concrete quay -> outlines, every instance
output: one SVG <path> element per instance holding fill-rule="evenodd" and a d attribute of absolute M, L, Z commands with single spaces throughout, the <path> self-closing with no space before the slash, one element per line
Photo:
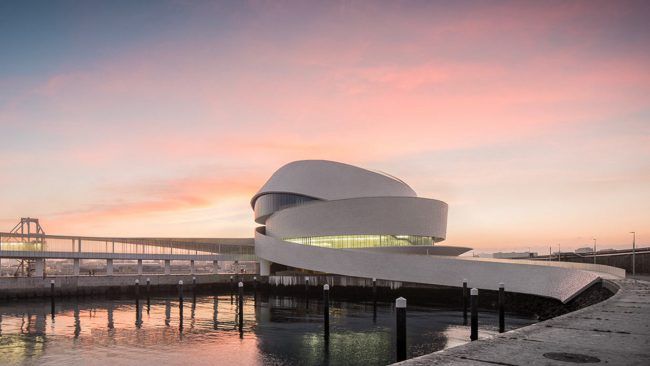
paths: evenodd
<path fill-rule="evenodd" d="M 615 365 L 650 365 L 650 282 L 630 279 L 609 281 L 620 288 L 612 297 L 602 302 L 577 311 L 526 327 L 501 334 L 489 339 L 475 341 L 456 347 L 401 362 L 395 365 L 408 366 L 441 365 L 523 365 L 527 366 L 544 365 L 569 365 L 579 363 L 595 363 Z"/>
<path fill-rule="evenodd" d="M 146 281 L 149 277 L 152 291 L 166 291 L 175 290 L 179 280 L 183 280 L 185 289 L 190 290 L 195 276 L 197 288 L 215 287 L 230 288 L 232 275 L 234 282 L 242 281 L 248 284 L 252 283 L 255 276 L 261 284 L 266 280 L 257 274 L 175 274 L 169 275 L 153 274 L 133 275 L 101 276 L 49 276 L 45 278 L 39 277 L 6 277 L 0 278 L 0 299 L 39 297 L 46 297 L 51 295 L 51 280 L 55 283 L 54 296 L 83 295 L 90 295 L 111 293 L 118 294 L 132 293 L 135 289 L 135 279 L 139 280 L 141 292 L 146 289 Z"/>

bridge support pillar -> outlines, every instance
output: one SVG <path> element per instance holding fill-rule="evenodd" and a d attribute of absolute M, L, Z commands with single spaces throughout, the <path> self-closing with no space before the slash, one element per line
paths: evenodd
<path fill-rule="evenodd" d="M 164 263 L 164 274 L 166 275 L 170 275 L 171 273 L 171 261 L 169 260 L 165 260 Z"/>
<path fill-rule="evenodd" d="M 107 265 L 106 272 L 108 276 L 112 276 L 114 271 L 113 270 L 113 259 L 107 259 Z"/>
<path fill-rule="evenodd" d="M 138 275 L 142 275 L 143 273 L 143 263 L 142 259 L 139 259 L 137 262 L 137 273 Z"/>
<path fill-rule="evenodd" d="M 45 259 L 39 258 L 35 260 L 35 269 L 34 276 L 38 278 L 39 278 L 43 277 L 45 270 Z"/>
<path fill-rule="evenodd" d="M 271 262 L 263 259 L 260 259 L 260 275 L 263 276 L 269 276 L 270 274 L 270 270 Z"/>
<path fill-rule="evenodd" d="M 80 259 L 73 259 L 73 275 L 75 276 L 79 276 L 80 274 Z"/>
<path fill-rule="evenodd" d="M 216 260 L 214 260 L 213 263 L 212 273 L 217 274 L 218 272 L 218 261 Z"/>
<path fill-rule="evenodd" d="M 194 260 L 190 260 L 190 272 L 193 276 L 195 273 L 195 262 Z"/>

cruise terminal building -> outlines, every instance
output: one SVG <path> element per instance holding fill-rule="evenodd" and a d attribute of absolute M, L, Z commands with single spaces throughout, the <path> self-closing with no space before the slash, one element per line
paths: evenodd
<path fill-rule="evenodd" d="M 251 199 L 255 222 L 261 225 L 255 231 L 255 253 L 260 261 L 260 275 L 267 275 L 287 269 L 298 269 L 318 273 L 448 286 L 458 286 L 467 278 L 471 287 L 496 290 L 500 282 L 507 283 L 509 291 L 533 294 L 554 298 L 566 302 L 603 277 L 621 275 L 612 271 L 611 267 L 576 263 L 486 259 L 457 257 L 472 248 L 439 245 L 446 237 L 448 205 L 437 199 L 421 197 L 405 182 L 393 176 L 337 162 L 321 160 L 303 160 L 286 164 L 276 171 Z"/>

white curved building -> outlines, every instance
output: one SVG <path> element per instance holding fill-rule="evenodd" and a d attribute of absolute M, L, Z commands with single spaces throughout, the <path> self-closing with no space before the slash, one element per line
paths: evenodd
<path fill-rule="evenodd" d="M 471 249 L 436 245 L 446 237 L 448 204 L 438 200 L 418 197 L 414 190 L 401 180 L 383 173 L 375 172 L 341 163 L 321 160 L 306 160 L 289 163 L 277 170 L 251 200 L 256 222 L 265 226 L 257 227 L 255 235 L 255 251 L 260 260 L 260 274 L 269 275 L 273 263 L 289 267 L 330 274 L 452 286 L 458 286 L 465 277 L 469 280 L 470 286 L 496 290 L 500 282 L 506 282 L 510 291 L 541 295 L 567 301 L 599 278 L 598 274 L 590 271 L 556 267 L 531 261 L 489 261 L 455 257 Z"/>
<path fill-rule="evenodd" d="M 419 197 L 405 182 L 391 176 L 332 161 L 312 160 L 292 162 L 282 167 L 275 173 L 252 199 L 251 204 L 255 213 L 255 221 L 265 225 L 265 236 L 292 243 L 334 249 L 355 249 L 378 250 L 396 253 L 458 255 L 471 248 L 432 247 L 446 238 L 447 204 L 441 201 Z"/>

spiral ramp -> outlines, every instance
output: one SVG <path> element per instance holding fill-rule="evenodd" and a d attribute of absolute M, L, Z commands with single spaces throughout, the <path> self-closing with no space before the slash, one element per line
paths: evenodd
<path fill-rule="evenodd" d="M 509 291 L 545 296 L 566 302 L 597 281 L 607 272 L 621 273 L 597 266 L 581 265 L 574 269 L 569 263 L 553 265 L 546 262 L 498 260 L 479 260 L 458 256 L 472 248 L 437 245 L 446 238 L 448 205 L 442 201 L 419 197 L 406 183 L 392 176 L 337 162 L 320 160 L 304 160 L 290 163 L 278 169 L 251 200 L 256 222 L 265 226 L 257 227 L 255 234 L 255 251 L 261 262 L 261 275 L 269 275 L 271 262 L 295 268 L 330 274 L 457 287 L 464 279 L 468 279 L 469 286 L 481 289 L 497 290 L 500 282 L 506 283 Z"/>

